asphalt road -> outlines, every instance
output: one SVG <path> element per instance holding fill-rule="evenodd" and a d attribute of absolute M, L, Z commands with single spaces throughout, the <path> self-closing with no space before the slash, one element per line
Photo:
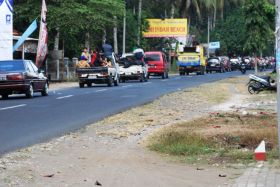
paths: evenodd
<path fill-rule="evenodd" d="M 121 83 L 119 87 L 96 86 L 89 88 L 79 88 L 77 82 L 77 87 L 55 90 L 50 92 L 49 96 L 43 98 L 38 92 L 33 99 L 27 99 L 23 96 L 13 96 L 6 100 L 0 100 L 0 155 L 12 151 L 34 144 L 46 141 L 52 138 L 80 129 L 105 117 L 128 109 L 132 107 L 147 103 L 165 94 L 183 89 L 197 86 L 206 83 L 217 81 L 229 77 L 242 75 L 239 71 L 220 74 L 209 74 L 202 76 L 172 76 L 168 79 L 151 78 L 148 82 L 144 83 L 136 82 Z"/>

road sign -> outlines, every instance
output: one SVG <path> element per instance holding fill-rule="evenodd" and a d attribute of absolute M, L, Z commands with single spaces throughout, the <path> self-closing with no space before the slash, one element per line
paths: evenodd
<path fill-rule="evenodd" d="M 220 42 L 210 42 L 209 45 L 209 49 L 219 49 L 220 47 Z"/>

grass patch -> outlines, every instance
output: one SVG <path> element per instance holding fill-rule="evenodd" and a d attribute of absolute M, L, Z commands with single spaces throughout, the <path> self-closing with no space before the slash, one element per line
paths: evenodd
<path fill-rule="evenodd" d="M 268 153 L 268 159 L 272 159 L 277 158 L 277 128 L 276 113 L 263 113 L 256 115 L 245 115 L 245 116 L 234 113 L 214 113 L 216 114 L 211 114 L 207 117 L 196 119 L 189 122 L 177 124 L 162 130 L 158 133 L 150 137 L 148 146 L 151 150 L 178 157 L 182 160 L 189 160 L 187 159 L 196 157 L 204 160 L 206 159 L 208 163 L 227 162 L 248 162 L 253 161 L 253 151 L 262 140 L 266 140 L 266 146 Z"/>

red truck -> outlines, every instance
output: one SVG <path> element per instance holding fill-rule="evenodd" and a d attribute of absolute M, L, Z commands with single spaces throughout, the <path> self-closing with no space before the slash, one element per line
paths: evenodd
<path fill-rule="evenodd" d="M 163 79 L 168 78 L 168 75 L 170 64 L 167 60 L 166 56 L 163 52 L 159 51 L 148 51 L 150 52 L 145 52 L 145 61 L 148 65 L 148 78 L 151 74 L 151 76 L 161 76 L 162 78 Z"/>

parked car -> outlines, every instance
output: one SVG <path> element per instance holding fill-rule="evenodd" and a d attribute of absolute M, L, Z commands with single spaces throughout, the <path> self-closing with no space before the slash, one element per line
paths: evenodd
<path fill-rule="evenodd" d="M 141 82 L 145 81 L 145 83 L 148 79 L 148 67 L 144 60 L 137 60 L 134 55 L 135 54 L 129 53 L 125 54 L 123 54 L 119 61 L 118 60 L 120 72 L 120 79 L 123 83 L 124 82 L 127 80 L 138 80 Z"/>
<path fill-rule="evenodd" d="M 119 73 L 119 66 L 117 62 L 116 63 L 116 58 L 114 53 L 110 54 L 112 55 L 106 55 L 106 58 L 110 61 L 112 65 L 111 67 L 107 66 L 101 66 L 85 68 L 78 68 L 77 67 L 76 72 L 79 82 L 79 87 L 82 88 L 86 85 L 91 88 L 92 84 L 106 84 L 110 87 L 114 85 L 117 86 L 119 85 L 120 74 Z"/>
<path fill-rule="evenodd" d="M 225 72 L 225 68 L 223 63 L 221 59 L 222 58 L 216 57 L 211 57 L 207 59 L 207 63 L 206 70 L 207 73 L 212 73 L 213 71 L 223 73 Z"/>
<path fill-rule="evenodd" d="M 0 61 L 0 94 L 4 100 L 10 95 L 15 94 L 25 94 L 27 98 L 32 98 L 35 92 L 41 92 L 42 96 L 48 96 L 48 91 L 49 83 L 47 77 L 43 73 L 43 72 L 39 70 L 33 62 L 29 60 L 9 60 L 5 61 Z"/>
<path fill-rule="evenodd" d="M 166 56 L 163 52 L 157 51 L 151 51 L 149 52 L 145 52 L 145 61 L 148 65 L 148 78 L 151 76 L 161 76 L 163 80 L 164 79 L 169 77 L 168 74 L 170 67 L 170 63 L 167 61 Z"/>
<path fill-rule="evenodd" d="M 231 64 L 229 58 L 226 56 L 222 56 L 220 57 L 225 69 L 225 71 L 229 72 L 232 71 L 231 66 Z"/>

